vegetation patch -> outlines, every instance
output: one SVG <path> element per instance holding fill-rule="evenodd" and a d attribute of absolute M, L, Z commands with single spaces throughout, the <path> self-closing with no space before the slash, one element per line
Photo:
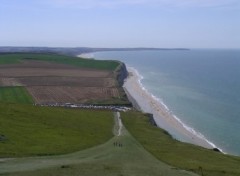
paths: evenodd
<path fill-rule="evenodd" d="M 104 111 L 76 110 L 60 108 L 40 107 L 16 104 L 0 104 L 0 134 L 2 135 L 0 143 L 0 157 L 14 157 L 31 156 L 54 155 L 68 153 L 81 150 L 104 143 L 112 137 L 113 117 L 112 112 Z"/>
<path fill-rule="evenodd" d="M 107 61 L 88 59 L 84 59 L 77 57 L 68 56 L 53 54 L 31 54 L 25 53 L 27 54 L 21 53 L 17 53 L 19 54 L 4 54 L 0 55 L 0 64 L 8 64 L 17 63 L 21 62 L 22 59 L 35 60 L 47 61 L 59 63 L 63 64 L 67 64 L 85 68 L 89 68 L 105 70 L 109 70 L 113 71 L 119 66 L 119 62 L 115 61 L 113 61 L 105 60 Z"/>
<path fill-rule="evenodd" d="M 54 176 L 52 175 L 65 176 L 67 175 L 72 176 L 120 176 L 188 176 L 196 176 L 195 174 L 178 169 L 174 169 L 170 166 L 158 160 L 148 152 L 129 134 L 123 126 L 121 136 L 115 136 L 110 140 L 102 145 L 101 145 L 85 150 L 71 154 L 56 156 L 39 157 L 23 158 L 19 158 L 14 160 L 4 161 L 0 164 L 0 174 L 11 176 Z M 118 132 L 118 124 L 115 124 L 116 129 Z M 117 118 L 114 122 L 118 123 Z M 117 144 L 122 144 L 122 146 L 116 145 Z"/>
<path fill-rule="evenodd" d="M 14 54 L 0 54 L 0 64 L 9 64 L 20 63 L 21 61 L 21 57 L 18 56 L 20 55 Z"/>
<path fill-rule="evenodd" d="M 32 104 L 34 102 L 31 96 L 28 92 L 24 87 L 0 87 L 0 102 L 9 103 L 15 103 Z"/>
<path fill-rule="evenodd" d="M 144 147 L 147 150 L 160 160 L 173 166 L 179 168 L 186 170 L 192 171 L 200 175 L 213 176 L 235 176 L 240 175 L 240 158 L 232 156 L 219 153 L 212 150 L 205 149 L 201 147 L 185 143 L 175 140 L 170 136 L 163 130 L 150 124 L 149 118 L 143 114 L 139 112 L 128 112 L 123 114 L 122 113 L 123 122 L 128 130 Z"/>

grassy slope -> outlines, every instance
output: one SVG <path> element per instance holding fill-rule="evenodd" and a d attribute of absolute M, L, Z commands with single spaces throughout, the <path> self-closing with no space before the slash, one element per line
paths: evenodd
<path fill-rule="evenodd" d="M 111 112 L 101 111 L 74 110 L 59 108 L 36 107 L 27 105 L 7 104 L 0 104 L 0 134 L 5 136 L 7 139 L 3 141 L 0 141 L 0 157 L 13 157 L 39 155 L 52 155 L 72 152 L 84 149 L 103 143 L 112 137 L 112 129 L 113 121 Z"/>
<path fill-rule="evenodd" d="M 0 164 L 0 173 L 6 173 L 2 175 L 21 176 L 51 176 L 53 175 L 64 176 L 68 175 L 75 176 L 81 175 L 82 176 L 135 176 L 133 175 L 142 176 L 157 176 L 161 175 L 166 176 L 193 176 L 195 174 L 184 171 L 178 170 L 167 165 L 161 162 L 154 157 L 150 154 L 123 128 L 123 136 L 116 136 L 106 143 L 102 145 L 93 148 L 68 155 L 47 157 L 37 158 L 31 158 L 12 160 L 8 161 L 5 163 Z M 123 143 L 123 147 L 117 147 L 112 144 L 117 141 Z M 118 131 L 117 127 L 115 131 Z M 10 174 L 6 174 L 7 171 Z"/>
<path fill-rule="evenodd" d="M 0 102 L 9 103 L 15 103 L 32 104 L 34 102 L 32 98 L 24 87 L 0 87 Z"/>
<path fill-rule="evenodd" d="M 115 70 L 119 64 L 117 61 L 103 61 L 97 60 L 83 59 L 76 57 L 67 56 L 52 54 L 29 54 L 20 53 L 16 54 L 4 54 L 0 55 L 0 64 L 7 64 L 18 63 L 23 59 L 29 59 L 47 61 L 54 62 L 63 64 L 67 64 L 81 67 L 88 68 L 98 69 L 107 70 Z"/>
<path fill-rule="evenodd" d="M 123 121 L 126 127 L 133 136 L 150 152 L 160 160 L 176 167 L 184 169 L 193 171 L 197 173 L 201 174 L 199 167 L 203 169 L 204 176 L 229 176 L 231 175 L 236 176 L 240 176 L 240 158 L 232 156 L 226 155 L 209 150 L 193 145 L 184 143 L 174 140 L 167 134 L 162 130 L 158 128 L 153 126 L 149 124 L 149 119 L 141 113 L 134 112 L 131 112 L 123 114 Z"/>

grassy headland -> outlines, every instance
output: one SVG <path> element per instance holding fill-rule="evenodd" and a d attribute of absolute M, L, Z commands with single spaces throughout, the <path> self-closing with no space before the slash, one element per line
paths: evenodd
<path fill-rule="evenodd" d="M 126 127 L 129 131 L 143 146 L 147 150 L 160 160 L 173 166 L 179 168 L 186 170 L 192 171 L 200 175 L 209 176 L 240 176 L 240 158 L 238 157 L 227 155 L 197 146 L 181 142 L 174 139 L 165 131 L 161 129 L 150 124 L 149 119 L 150 118 L 139 112 L 130 112 L 122 114 L 123 121 Z"/>
<path fill-rule="evenodd" d="M 57 156 L 53 156 L 16 159 L 10 160 L 0 165 L 0 175 L 16 176 L 50 176 L 54 175 L 63 176 L 69 175 L 74 176 L 96 176 L 94 175 L 103 176 L 131 176 L 133 175 L 144 176 L 148 175 L 153 176 L 165 175 L 163 176 L 196 176 L 195 174 L 174 168 L 158 160 L 143 148 L 128 132 L 124 127 L 120 129 L 118 121 L 115 116 L 115 128 L 116 135 L 109 141 L 102 145 L 93 148 L 70 154 Z M 119 130 L 121 131 L 120 136 L 118 135 Z M 119 144 L 123 144 L 120 147 Z"/>

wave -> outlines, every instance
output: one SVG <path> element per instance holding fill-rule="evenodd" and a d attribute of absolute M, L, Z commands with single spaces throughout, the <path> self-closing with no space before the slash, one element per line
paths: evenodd
<path fill-rule="evenodd" d="M 142 81 L 144 78 L 138 71 L 138 70 L 133 67 L 127 66 L 128 68 L 132 70 L 137 77 L 137 82 L 138 82 L 140 87 L 146 94 L 150 95 L 150 97 L 156 101 L 164 108 L 165 112 L 166 112 L 172 116 L 179 124 L 181 124 L 182 127 L 193 135 L 203 140 L 208 143 L 208 144 L 214 148 L 218 148 L 222 153 L 224 153 L 223 150 L 218 147 L 212 142 L 205 137 L 202 133 L 196 131 L 194 128 L 190 127 L 184 123 L 181 119 L 177 117 L 159 97 L 157 97 L 151 93 L 146 89 L 142 83 Z"/>

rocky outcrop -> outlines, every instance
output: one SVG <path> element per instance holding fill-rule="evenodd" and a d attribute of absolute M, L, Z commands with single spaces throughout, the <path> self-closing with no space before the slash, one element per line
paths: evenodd
<path fill-rule="evenodd" d="M 215 148 L 211 149 L 216 152 L 220 152 L 221 154 L 221 150 L 217 148 Z"/>
<path fill-rule="evenodd" d="M 157 127 L 157 125 L 154 119 L 153 114 L 149 113 L 145 113 L 145 117 L 146 115 L 149 119 L 150 124 Z"/>
<path fill-rule="evenodd" d="M 125 78 L 126 79 L 128 75 L 128 73 L 126 67 L 126 65 L 124 63 L 120 62 L 119 62 L 120 63 L 119 65 L 114 72 L 114 74 L 118 83 L 119 86 L 123 86 Z"/>

